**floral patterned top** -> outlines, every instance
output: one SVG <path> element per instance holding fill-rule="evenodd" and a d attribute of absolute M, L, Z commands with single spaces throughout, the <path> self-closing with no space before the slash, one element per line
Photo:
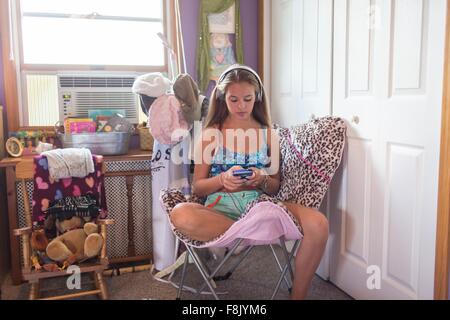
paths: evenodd
<path fill-rule="evenodd" d="M 252 167 L 260 169 L 266 167 L 270 162 L 268 154 L 268 148 L 266 134 L 267 136 L 267 128 L 264 128 L 263 140 L 264 139 L 262 148 L 256 152 L 245 154 L 247 153 L 235 152 L 230 150 L 223 146 L 219 146 L 215 153 L 211 163 L 210 176 L 211 177 L 218 175 L 223 172 L 228 171 L 232 167 L 238 165 L 245 169 Z"/>

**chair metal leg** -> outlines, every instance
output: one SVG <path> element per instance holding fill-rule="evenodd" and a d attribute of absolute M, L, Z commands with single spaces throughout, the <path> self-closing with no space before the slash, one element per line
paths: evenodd
<path fill-rule="evenodd" d="M 290 261 L 292 260 L 289 258 L 289 254 L 287 250 L 285 242 L 284 237 L 281 237 L 280 240 L 280 245 L 282 249 L 284 255 L 287 262 L 288 267 L 291 277 L 291 279 L 294 279 L 294 274 Z M 293 249 L 292 252 L 295 252 Z"/>
<path fill-rule="evenodd" d="M 215 276 L 212 278 L 216 281 L 220 281 L 227 280 L 237 268 L 240 264 L 248 255 L 253 248 L 255 246 L 249 246 L 244 253 L 239 259 L 230 269 L 224 276 Z M 230 254 L 234 253 L 233 252 L 232 250 Z"/>
<path fill-rule="evenodd" d="M 211 274 L 210 272 L 210 277 L 212 280 L 216 280 L 214 278 L 217 273 L 231 256 L 233 253 L 241 243 L 244 240 L 242 239 L 238 239 L 238 240 L 234 246 L 232 248 L 225 256 L 216 268 Z M 199 292 L 203 291 L 204 285 L 199 289 Z"/>
<path fill-rule="evenodd" d="M 272 251 L 272 253 L 275 259 L 277 264 L 281 274 L 283 268 L 280 262 L 273 246 L 274 245 L 270 245 L 270 247 Z M 292 283 L 290 281 L 288 277 L 284 276 L 283 278 L 285 282 L 288 289 L 288 291 L 290 291 L 292 287 Z"/>
<path fill-rule="evenodd" d="M 238 239 L 238 240 L 229 252 L 225 256 L 212 273 L 196 252 L 195 248 L 188 245 L 185 246 L 187 250 L 181 277 L 181 281 L 178 290 L 176 300 L 181 299 L 182 292 L 187 269 L 187 265 L 189 261 L 189 256 L 191 256 L 193 261 L 204 280 L 204 283 L 196 293 L 201 293 L 206 285 L 216 300 L 220 300 L 215 290 L 216 286 L 214 280 L 222 280 L 222 278 L 228 278 L 248 255 L 254 246 L 250 246 L 242 256 L 230 269 L 224 277 L 217 277 L 216 275 L 224 265 L 244 239 Z M 300 244 L 300 240 L 296 240 L 291 253 L 288 252 L 285 243 L 284 238 L 280 238 L 280 245 L 286 260 L 286 262 L 283 267 L 278 258 L 272 245 L 270 246 L 281 273 L 273 293 L 271 299 L 275 297 L 283 280 L 285 281 L 289 290 L 291 290 L 292 285 L 287 274 L 288 270 L 292 279 L 294 278 L 294 273 L 291 262 Z"/>
<path fill-rule="evenodd" d="M 190 253 L 189 252 L 185 252 L 185 259 L 183 267 L 182 272 L 181 278 L 178 290 L 176 299 L 179 300 L 181 299 L 182 290 L 184 282 L 186 272 L 188 263 L 189 263 L 189 257 Z"/>
<path fill-rule="evenodd" d="M 174 257 L 174 261 L 177 261 L 178 257 L 178 253 L 180 244 L 180 241 L 177 237 L 176 239 L 175 246 Z M 168 278 L 168 279 L 170 282 L 175 273 L 177 268 L 174 268 L 174 269 L 170 274 Z"/>
<path fill-rule="evenodd" d="M 210 290 L 212 294 L 216 300 L 220 300 L 216 293 L 211 283 L 212 279 L 211 278 L 204 269 L 203 265 L 199 259 L 199 258 L 195 251 L 190 246 L 186 246 L 186 247 L 190 254 L 194 262 L 202 276 L 203 277 L 206 284 Z"/>
<path fill-rule="evenodd" d="M 286 264 L 282 271 L 281 275 L 278 280 L 277 284 L 273 293 L 271 297 L 271 300 L 273 300 L 278 291 L 281 284 L 282 280 L 284 277 L 287 270 L 287 266 Z"/>
<path fill-rule="evenodd" d="M 296 240 L 292 249 L 291 253 L 289 254 L 287 262 L 284 267 L 276 286 L 271 298 L 269 299 L 273 300 L 275 297 L 275 296 L 280 288 L 280 286 L 281 282 L 286 274 L 288 268 L 288 264 L 289 266 L 291 265 L 291 261 L 300 244 L 300 240 Z"/>
<path fill-rule="evenodd" d="M 300 240 L 296 240 L 296 241 L 291 252 L 288 256 L 288 259 L 286 264 L 285 265 L 279 278 L 275 289 L 272 295 L 271 300 L 273 300 L 278 291 L 283 278 L 284 278 L 287 271 L 290 266 L 290 262 L 292 259 L 299 246 L 300 242 Z"/>

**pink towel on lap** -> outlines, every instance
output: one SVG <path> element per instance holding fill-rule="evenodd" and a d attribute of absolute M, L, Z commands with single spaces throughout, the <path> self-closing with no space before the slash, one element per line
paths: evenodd
<path fill-rule="evenodd" d="M 265 201 L 259 203 L 252 207 L 244 217 L 236 222 L 220 237 L 216 240 L 198 245 L 192 245 L 199 248 L 214 247 L 230 247 L 240 238 L 244 239 L 241 245 L 247 246 L 250 245 L 257 245 L 274 244 L 279 243 L 278 240 L 283 235 L 285 240 L 291 240 L 302 239 L 303 236 L 289 215 L 279 206 L 269 201 Z"/>

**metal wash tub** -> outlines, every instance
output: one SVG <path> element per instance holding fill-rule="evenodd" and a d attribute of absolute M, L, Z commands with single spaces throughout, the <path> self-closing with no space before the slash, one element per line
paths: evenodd
<path fill-rule="evenodd" d="M 64 134 L 58 133 L 57 135 L 62 144 L 63 148 L 84 148 L 90 149 L 91 153 L 101 155 L 120 155 L 128 153 L 129 145 L 132 132 L 100 132 L 98 133 L 90 133 L 68 134 Z"/>

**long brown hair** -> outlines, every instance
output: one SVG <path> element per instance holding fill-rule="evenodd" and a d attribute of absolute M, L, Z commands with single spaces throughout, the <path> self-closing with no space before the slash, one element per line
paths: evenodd
<path fill-rule="evenodd" d="M 260 102 L 256 98 L 252 113 L 254 119 L 264 126 L 271 127 L 271 122 L 268 99 L 267 98 L 264 89 L 255 75 L 250 71 L 246 69 L 239 69 L 239 65 L 235 65 L 230 68 L 237 68 L 227 72 L 225 76 L 222 76 L 212 92 L 210 100 L 210 104 L 204 127 L 207 128 L 217 125 L 221 128 L 223 123 L 229 114 L 225 98 L 226 93 L 228 88 L 231 84 L 245 82 L 255 86 L 255 97 L 261 96 Z"/>

